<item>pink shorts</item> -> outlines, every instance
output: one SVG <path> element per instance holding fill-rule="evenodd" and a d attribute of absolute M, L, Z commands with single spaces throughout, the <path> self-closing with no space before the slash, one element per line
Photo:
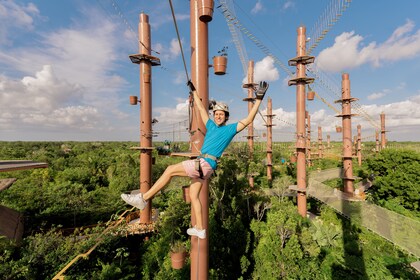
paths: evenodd
<path fill-rule="evenodd" d="M 189 177 L 193 179 L 200 179 L 200 175 L 198 170 L 196 170 L 195 165 L 195 160 L 187 160 L 182 162 L 183 164 L 184 169 L 188 176 Z M 213 170 L 207 161 L 206 161 L 202 158 L 200 158 L 200 164 L 203 174 L 203 179 L 207 179 L 212 175 L 213 171 Z"/>

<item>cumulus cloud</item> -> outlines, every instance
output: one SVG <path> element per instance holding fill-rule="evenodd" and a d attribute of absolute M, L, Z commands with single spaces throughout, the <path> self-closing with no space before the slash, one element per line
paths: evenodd
<path fill-rule="evenodd" d="M 181 100 L 183 101 L 178 100 L 178 102 L 175 107 L 176 108 L 164 107 L 153 108 L 154 114 L 157 114 L 156 117 L 158 120 L 160 125 L 164 125 L 173 124 L 178 122 L 182 122 L 188 119 L 188 108 L 189 104 L 188 100 Z"/>
<path fill-rule="evenodd" d="M 123 119 L 128 116 L 119 109 L 121 101 L 118 94 L 127 84 L 125 80 L 115 72 L 118 57 L 117 52 L 124 42 L 118 39 L 115 25 L 97 12 L 88 8 L 82 12 L 86 15 L 69 27 L 54 30 L 53 32 L 38 34 L 40 39 L 32 42 L 29 46 L 22 45 L 12 48 L 0 47 L 0 63 L 6 66 L 10 71 L 0 77 L 0 127 L 5 128 L 15 127 L 16 131 L 25 127 L 32 127 L 42 133 L 43 129 L 54 129 L 58 133 L 68 134 L 75 133 L 80 129 L 93 128 L 100 130 L 112 129 L 113 118 Z M 37 12 L 36 6 L 26 6 L 27 11 Z M 33 25 L 30 20 L 25 20 L 27 27 Z M 7 7 L 8 14 L 13 7 Z"/>
<path fill-rule="evenodd" d="M 168 61 L 172 61 L 179 57 L 181 54 L 179 43 L 177 38 L 173 38 L 168 44 L 169 45 L 164 45 L 161 43 L 156 43 L 153 47 L 154 50 L 159 53 L 159 57 L 163 60 Z M 185 43 L 183 39 L 181 39 L 181 43 L 184 45 Z"/>
<path fill-rule="evenodd" d="M 9 44 L 11 43 L 8 37 L 10 36 L 13 30 L 19 29 L 28 30 L 32 30 L 34 26 L 34 17 L 39 17 L 39 10 L 33 3 L 29 3 L 25 5 L 22 5 L 13 1 L 0 1 L 0 22 L 2 23 L 0 26 L 0 44 Z"/>
<path fill-rule="evenodd" d="M 325 49 L 317 56 L 316 63 L 317 67 L 325 71 L 334 72 L 346 71 L 350 69 L 355 68 L 363 64 L 370 64 L 374 67 L 380 67 L 383 63 L 397 61 L 411 58 L 420 54 L 420 30 L 414 30 L 415 25 L 410 19 L 402 26 L 398 27 L 386 41 L 381 44 L 372 42 L 363 47 L 364 39 L 361 35 L 357 35 L 354 31 L 350 32 L 345 32 L 335 38 L 333 46 Z"/>
<path fill-rule="evenodd" d="M 279 73 L 277 69 L 274 65 L 274 59 L 268 56 L 262 60 L 255 63 L 254 70 L 254 81 L 257 83 L 261 81 L 274 81 L 279 79 Z M 247 83 L 247 78 L 244 78 L 243 83 Z"/>
<path fill-rule="evenodd" d="M 385 93 L 383 92 L 377 92 L 379 93 L 374 93 L 368 96 L 367 95 L 367 99 L 372 101 L 373 100 L 379 99 L 385 96 Z"/>
<path fill-rule="evenodd" d="M 69 126 L 79 128 L 92 127 L 99 118 L 99 113 L 95 108 L 88 106 L 71 106 L 72 99 L 81 95 L 80 89 L 77 85 L 73 85 L 59 79 L 55 76 L 51 66 L 45 65 L 42 70 L 36 73 L 35 77 L 26 76 L 19 81 L 14 81 L 0 76 L 0 106 L 1 110 L 0 117 L 1 120 L 0 127 L 8 127 L 25 125 L 33 125 L 51 127 Z"/>
<path fill-rule="evenodd" d="M 420 105 L 420 94 L 403 101 L 381 105 L 361 105 L 359 104 L 352 109 L 352 113 L 357 114 L 352 119 L 352 125 L 353 135 L 357 134 L 357 126 L 361 124 L 362 132 L 362 138 L 366 141 L 374 141 L 375 132 L 380 130 L 380 114 L 385 113 L 385 127 L 387 131 L 387 138 L 391 140 L 398 140 L 400 141 L 417 139 L 419 137 L 420 125 L 420 112 L 418 109 Z M 311 124 L 312 138 L 317 134 L 317 126 L 322 127 L 323 139 L 328 133 L 335 140 L 341 140 L 341 134 L 336 133 L 336 126 L 342 126 L 342 118 L 336 117 L 336 113 L 330 110 L 320 109 L 321 110 L 309 111 Z M 287 111 L 281 108 L 273 108 L 272 112 L 275 115 L 273 119 L 273 134 L 277 135 L 275 141 L 282 141 L 287 138 L 289 141 L 293 141 L 296 128 L 296 111 Z M 266 131 L 265 122 L 258 116 L 253 123 L 256 130 Z M 262 109 L 262 115 L 266 115 L 267 111 Z"/>

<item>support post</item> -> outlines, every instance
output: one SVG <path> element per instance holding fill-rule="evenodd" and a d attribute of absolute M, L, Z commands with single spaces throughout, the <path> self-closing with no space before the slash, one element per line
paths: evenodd
<path fill-rule="evenodd" d="M 306 96 L 305 92 L 307 84 L 313 83 L 314 79 L 306 76 L 306 65 L 314 62 L 314 57 L 306 55 L 306 29 L 304 26 L 300 26 L 297 30 L 297 56 L 288 61 L 290 66 L 296 66 L 296 77 L 289 80 L 289 86 L 296 85 L 296 143 L 297 165 L 297 200 L 298 212 L 302 217 L 306 217 L 307 212 L 306 183 L 306 142 L 305 119 L 305 104 Z"/>
<path fill-rule="evenodd" d="M 307 136 L 306 147 L 306 151 L 307 165 L 308 167 L 312 166 L 311 149 L 311 117 L 308 111 L 305 112 L 306 120 Z"/>
<path fill-rule="evenodd" d="M 254 82 L 254 61 L 250 60 L 248 63 L 247 83 L 243 84 L 243 88 L 246 88 L 248 92 L 248 97 L 242 100 L 248 102 L 248 113 L 252 110 L 254 103 L 255 99 L 253 94 L 254 92 L 254 88 L 256 85 Z M 253 122 L 251 122 L 248 126 L 248 134 L 247 136 L 249 152 L 249 159 L 252 160 L 254 151 L 254 129 Z"/>
<path fill-rule="evenodd" d="M 347 194 L 352 196 L 354 191 L 354 182 L 352 162 L 352 137 L 351 118 L 353 114 L 351 112 L 351 102 L 358 100 L 357 98 L 352 98 L 351 96 L 349 74 L 345 72 L 342 76 L 342 99 L 335 101 L 342 104 L 342 114 L 336 116 L 342 118 L 342 135 L 343 141 L 343 171 L 342 175 L 344 191 Z"/>
<path fill-rule="evenodd" d="M 151 40 L 149 19 L 148 15 L 141 13 L 139 16 L 138 32 L 139 44 L 139 54 L 130 55 L 129 57 L 132 62 L 139 65 L 140 91 L 140 147 L 136 148 L 136 149 L 140 150 L 140 192 L 145 193 L 150 189 L 152 184 L 151 180 L 152 176 L 152 152 L 153 148 L 152 141 L 152 87 L 151 72 L 152 66 L 160 65 L 160 61 L 159 58 L 151 56 L 150 50 L 151 48 Z M 141 213 L 140 219 L 140 223 L 151 223 L 152 200 L 146 207 Z M 132 96 L 131 105 L 136 105 L 138 101 L 136 96 Z"/>
<path fill-rule="evenodd" d="M 361 144 L 361 124 L 357 125 L 357 151 L 358 165 L 360 166 L 362 165 L 362 161 Z"/>
<path fill-rule="evenodd" d="M 255 84 L 254 83 L 254 61 L 250 60 L 248 63 L 247 83 L 243 84 L 243 88 L 246 88 L 248 92 L 248 97 L 242 100 L 248 102 L 248 113 L 252 110 L 254 103 L 255 99 L 253 95 L 254 91 Z M 249 162 L 251 162 L 253 158 L 254 150 L 254 129 L 253 122 L 251 122 L 248 126 L 248 133 L 247 137 L 249 152 Z M 254 188 L 254 174 L 248 174 L 248 181 L 250 188 Z"/>
<path fill-rule="evenodd" d="M 330 134 L 327 134 L 327 149 L 329 150 L 331 147 L 331 145 L 330 140 L 331 142 L 330 138 Z"/>
<path fill-rule="evenodd" d="M 323 152 L 322 135 L 322 127 L 320 126 L 318 126 L 318 158 L 321 159 L 323 158 Z"/>
<path fill-rule="evenodd" d="M 272 126 L 274 126 L 272 122 L 272 118 L 275 116 L 272 112 L 272 99 L 269 97 L 267 100 L 267 125 L 266 123 L 267 129 L 267 179 L 271 185 L 272 177 L 272 130 Z"/>
<path fill-rule="evenodd" d="M 191 63 L 191 79 L 202 101 L 205 108 L 208 108 L 208 70 L 209 66 L 208 57 L 208 22 L 200 21 L 198 11 L 200 1 L 192 0 L 190 3 L 190 19 Z M 190 279 L 201 280 L 207 280 L 209 267 L 208 253 L 209 241 L 209 207 L 208 203 L 209 193 L 209 180 L 205 180 L 200 191 L 200 199 L 202 206 L 202 210 L 203 226 L 207 233 L 207 238 L 198 240 L 198 237 L 191 237 L 191 251 L 190 255 L 191 261 Z M 204 140 L 206 130 L 205 125 L 198 116 L 198 111 L 197 114 L 193 114 L 192 129 L 195 133 L 191 135 L 192 153 L 199 153 Z M 195 226 L 195 218 L 194 212 L 191 208 L 191 224 Z"/>
<path fill-rule="evenodd" d="M 381 150 L 384 149 L 385 149 L 386 145 L 386 137 L 385 132 L 386 134 L 385 127 L 385 115 L 383 111 L 380 115 L 381 125 Z"/>

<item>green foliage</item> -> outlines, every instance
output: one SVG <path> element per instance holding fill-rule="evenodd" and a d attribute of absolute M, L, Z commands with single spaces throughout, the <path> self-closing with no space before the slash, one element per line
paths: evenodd
<path fill-rule="evenodd" d="M 298 214 L 295 210 L 290 201 L 281 201 L 273 199 L 272 202 L 272 207 L 267 215 L 267 222 L 259 222 L 254 220 L 251 224 L 251 228 L 255 236 L 255 249 L 254 254 L 255 264 L 255 268 L 253 272 L 253 279 L 311 279 L 318 279 L 317 274 L 317 270 L 310 272 L 311 266 L 316 266 L 317 258 L 320 251 L 318 246 L 311 240 L 307 225 Z M 312 265 L 301 265 L 308 262 L 312 263 Z"/>
<path fill-rule="evenodd" d="M 237 279 L 242 275 L 249 275 L 251 262 L 250 255 L 251 255 L 250 248 L 251 237 L 249 227 L 250 218 L 249 214 L 251 210 L 248 205 L 252 199 L 245 193 L 248 187 L 248 183 L 246 177 L 241 174 L 241 170 L 235 157 L 223 157 L 217 170 L 217 176 L 212 179 L 210 185 L 210 192 L 212 204 L 210 209 L 209 228 L 209 253 L 210 267 L 215 268 L 211 273 L 213 279 Z"/>
<path fill-rule="evenodd" d="M 268 185 L 265 179 L 264 153 L 256 151 L 252 160 L 248 157 L 247 143 L 233 143 L 229 149 L 229 156 L 223 157 L 216 174 L 210 182 L 209 243 L 209 279 L 420 279 L 409 264 L 417 259 L 407 255 L 387 241 L 341 217 L 329 208 L 308 200 L 319 217 L 311 221 L 298 216 L 294 202 L 281 194 L 295 181 L 295 166 L 278 163 L 289 155 L 288 144 L 277 145 L 278 149 L 273 149 L 273 164 L 274 174 L 270 196 L 263 195 Z M 128 208 L 120 199 L 120 192 L 139 188 L 139 154 L 128 148 L 138 143 L 111 142 L 103 143 L 62 142 L 45 143 L 38 142 L 1 142 L 0 157 L 4 159 L 26 159 L 48 162 L 50 168 L 0 173 L 0 178 L 18 178 L 11 188 L 0 192 L 0 203 L 24 213 L 26 220 L 24 241 L 19 245 L 0 237 L 0 279 L 50 279 L 75 256 L 90 249 L 105 228 L 102 222 Z M 101 243 L 88 257 L 81 259 L 66 272 L 67 279 L 187 279 L 191 276 L 189 263 L 181 270 L 172 270 L 169 255 L 172 244 L 179 240 L 189 249 L 189 237 L 185 232 L 190 225 L 190 206 L 182 201 L 181 186 L 188 184 L 189 180 L 177 178 L 152 201 L 161 213 L 156 232 L 147 237 L 106 234 L 101 237 Z M 355 167 L 355 175 L 365 178 L 372 172 L 377 175 L 372 195 L 375 201 L 387 207 L 408 215 L 418 213 L 418 183 L 419 159 L 417 153 L 400 151 L 396 152 L 386 149 L 367 162 L 367 167 Z M 155 150 L 156 163 L 153 167 L 153 182 L 159 177 L 168 165 L 180 161 L 176 158 L 159 156 Z M 315 162 L 314 168 L 332 167 L 337 163 L 333 160 Z M 247 176 L 249 172 L 256 172 L 254 189 L 249 189 Z"/>
<path fill-rule="evenodd" d="M 176 244 L 188 250 L 189 244 L 188 237 L 186 231 L 190 224 L 190 207 L 182 199 L 181 190 L 180 189 L 172 191 L 168 197 L 167 206 L 160 218 L 159 222 L 157 225 L 157 234 L 144 244 L 144 248 L 145 250 L 141 257 L 139 271 L 141 271 L 142 279 L 185 279 L 189 273 L 188 266 L 186 266 L 180 270 L 173 270 L 170 266 L 170 260 L 169 255 L 171 248 L 176 246 Z"/>
<path fill-rule="evenodd" d="M 378 204 L 392 208 L 391 210 L 399 210 L 398 207 L 393 207 L 393 205 L 399 205 L 415 213 L 420 213 L 420 154 L 409 150 L 404 150 L 384 149 L 376 157 L 368 159 L 367 164 L 370 171 L 375 174 L 374 185 L 372 189 L 372 198 Z"/>

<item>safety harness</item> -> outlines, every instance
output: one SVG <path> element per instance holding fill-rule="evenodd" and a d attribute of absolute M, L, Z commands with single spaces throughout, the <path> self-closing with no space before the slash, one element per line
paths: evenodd
<path fill-rule="evenodd" d="M 218 160 L 218 158 L 212 155 L 208 154 L 200 154 L 195 160 L 195 170 L 197 170 L 199 174 L 200 178 L 200 179 L 204 179 L 203 171 L 200 164 L 200 158 L 208 158 L 213 160 L 217 162 Z"/>

